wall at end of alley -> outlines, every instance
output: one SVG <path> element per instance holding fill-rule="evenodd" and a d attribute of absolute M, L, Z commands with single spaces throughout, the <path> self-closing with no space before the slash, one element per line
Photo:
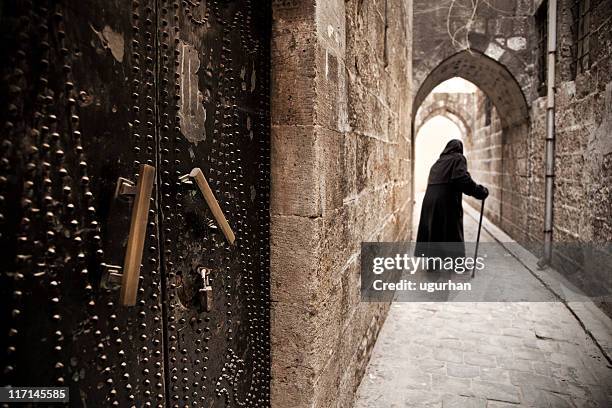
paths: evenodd
<path fill-rule="evenodd" d="M 359 253 L 361 241 L 392 241 L 409 239 L 412 207 L 411 174 L 411 91 L 412 1 L 365 2 L 357 0 L 311 1 L 273 1 L 273 17 L 271 106 L 272 118 L 271 274 L 272 300 L 272 404 L 281 407 L 347 407 L 351 405 L 378 333 L 388 311 L 388 303 L 360 303 Z"/>

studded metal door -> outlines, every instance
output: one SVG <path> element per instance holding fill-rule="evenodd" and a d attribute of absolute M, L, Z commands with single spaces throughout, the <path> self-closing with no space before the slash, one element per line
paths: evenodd
<path fill-rule="evenodd" d="M 167 292 L 168 350 L 168 392 L 172 406 L 269 406 L 269 205 L 269 123 L 268 114 L 269 8 L 265 2 L 248 0 L 183 2 L 176 0 L 160 3 L 160 161 L 171 165 L 160 173 L 160 205 L 162 225 L 163 268 Z M 182 183 L 178 177 L 188 173 L 194 168 L 201 168 L 236 236 L 234 245 L 229 243 L 196 186 Z M 203 272 L 210 278 L 210 292 L 204 292 Z"/>
<path fill-rule="evenodd" d="M 1 361 L 0 386 L 70 386 L 70 406 L 269 406 L 269 298 L 268 194 L 269 176 L 268 77 L 269 6 L 244 0 L 203 2 L 151 0 L 117 1 L 96 0 L 3 1 L 0 12 L 0 93 L 0 243 Z M 118 288 L 111 278 L 121 271 L 136 200 L 116 194 L 119 177 L 138 182 L 143 164 L 155 166 L 157 179 L 150 202 L 136 305 L 129 307 L 120 305 Z M 194 168 L 201 168 L 237 240 L 228 244 L 200 191 L 182 177 Z"/>
<path fill-rule="evenodd" d="M 156 165 L 154 61 L 155 16 L 153 6 L 142 3 L 128 12 L 116 2 L 96 1 L 3 1 L 0 27 L 2 64 L 1 114 L 2 132 L 1 207 L 2 219 L 1 240 L 2 364 L 2 383 L 18 386 L 70 386 L 71 406 L 106 406 L 155 405 L 163 401 L 164 387 L 162 297 L 155 215 L 150 216 L 137 305 L 128 309 L 118 304 L 118 292 L 105 281 L 110 270 L 103 265 L 121 265 L 130 219 L 130 201 L 113 197 L 118 176 L 135 180 L 140 164 Z"/>

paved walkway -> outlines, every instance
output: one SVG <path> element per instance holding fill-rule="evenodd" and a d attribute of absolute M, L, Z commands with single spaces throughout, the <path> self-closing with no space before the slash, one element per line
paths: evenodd
<path fill-rule="evenodd" d="M 370 363 L 358 391 L 355 408 L 432 407 L 455 408 L 488 407 L 535 407 L 539 408 L 584 407 L 612 407 L 612 368 L 574 317 L 563 304 L 558 302 L 488 303 L 406 303 L 396 302 L 392 306 L 373 351 Z M 506 268 L 524 272 L 524 285 L 542 286 L 515 258 L 508 256 Z M 465 220 L 466 241 L 475 240 L 476 222 L 466 215 Z M 481 241 L 495 241 L 484 230 Z"/>

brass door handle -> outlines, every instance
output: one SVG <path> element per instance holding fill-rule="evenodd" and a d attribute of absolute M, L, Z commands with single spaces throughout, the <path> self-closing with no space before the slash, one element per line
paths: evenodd
<path fill-rule="evenodd" d="M 120 301 L 123 306 L 133 306 L 136 302 L 142 259 L 147 227 L 150 204 L 155 177 L 155 167 L 143 163 L 139 168 L 139 177 L 136 184 L 126 179 L 120 178 L 117 187 L 117 195 L 133 195 L 134 199 L 132 211 L 128 241 L 124 261 L 123 271 L 121 275 L 121 282 Z"/>
<path fill-rule="evenodd" d="M 225 237 L 230 244 L 234 244 L 235 236 L 227 220 L 204 175 L 204 174 L 200 168 L 193 168 L 189 174 L 180 177 L 180 182 L 187 182 L 191 178 L 195 179 L 195 181 L 200 190 L 216 221 L 220 227 Z"/>

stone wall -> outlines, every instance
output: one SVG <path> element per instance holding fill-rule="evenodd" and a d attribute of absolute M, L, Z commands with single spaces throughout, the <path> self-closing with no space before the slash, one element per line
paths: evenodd
<path fill-rule="evenodd" d="M 568 242 L 603 243 L 612 241 L 612 191 L 610 187 L 612 178 L 612 68 L 609 63 L 612 58 L 612 1 L 592 1 L 590 14 L 589 63 L 580 73 L 576 70 L 573 50 L 575 39 L 572 26 L 575 22 L 571 10 L 574 1 L 562 0 L 558 6 L 558 47 L 557 62 L 555 183 L 553 240 L 561 245 Z M 501 226 L 514 238 L 526 244 L 537 254 L 541 254 L 544 219 L 544 173 L 546 122 L 546 96 L 531 95 L 529 131 L 504 135 L 504 150 L 508 145 L 519 146 L 519 156 L 529 158 L 524 166 L 507 150 L 503 151 L 504 174 L 515 174 L 514 179 L 508 177 L 504 186 Z M 609 254 L 594 252 L 585 246 L 573 251 L 564 246 L 562 250 L 555 250 L 553 264 L 574 282 L 588 291 L 603 287 L 612 291 L 612 274 L 600 259 L 609 259 Z M 483 129 L 488 138 L 494 138 L 495 129 Z M 477 121 L 484 121 L 482 113 Z M 506 189 L 518 192 L 508 194 Z M 536 78 L 530 78 L 534 86 Z M 609 311 L 610 305 L 602 305 Z"/>
<path fill-rule="evenodd" d="M 588 241 L 612 241 L 612 191 L 609 187 L 612 182 L 612 1 L 591 1 L 590 42 L 590 67 L 575 77 L 560 77 L 557 85 L 556 130 L 557 138 L 556 163 L 555 238 L 561 241 L 580 239 Z M 560 7 L 561 23 L 560 31 L 562 44 L 570 41 L 571 34 L 568 27 L 571 1 L 563 0 Z M 560 58 L 558 70 L 567 72 L 571 67 L 571 60 Z M 537 132 L 543 126 L 534 126 Z"/>
<path fill-rule="evenodd" d="M 589 63 L 585 70 L 577 73 L 573 63 L 571 46 L 575 43 L 571 27 L 572 21 L 571 0 L 560 0 L 559 5 L 559 55 L 557 67 L 556 118 L 556 149 L 554 219 L 553 237 L 556 242 L 612 242 L 612 124 L 612 0 L 591 0 L 589 52 Z M 532 165 L 534 198 L 530 206 L 530 213 L 538 215 L 531 220 L 542 226 L 544 187 L 544 142 L 545 122 L 543 118 L 545 107 L 543 98 L 533 102 L 531 139 L 533 161 Z M 583 253 L 555 251 L 554 266 L 563 270 L 577 283 L 587 286 L 601 285 L 612 291 L 612 274 L 608 265 L 602 268 L 588 268 L 590 255 Z M 536 233 L 533 240 L 541 240 L 541 229 L 532 228 Z M 586 273 L 575 273 L 587 267 Z M 607 305 L 607 312 L 611 311 L 612 307 Z"/>
<path fill-rule="evenodd" d="M 475 181 L 486 186 L 489 191 L 489 196 L 485 202 L 485 216 L 495 223 L 500 225 L 501 219 L 502 187 L 502 128 L 500 119 L 495 108 L 483 92 L 477 91 L 474 95 L 475 103 L 472 109 L 474 110 L 473 127 L 474 131 L 467 135 L 464 146 L 470 173 Z M 466 197 L 467 202 L 476 209 L 480 210 L 480 201 L 470 197 Z"/>
<path fill-rule="evenodd" d="M 350 407 L 389 305 L 382 303 L 360 303 L 359 251 L 361 241 L 406 239 L 410 236 L 411 196 L 410 128 L 411 110 L 411 56 L 412 8 L 410 0 L 389 0 L 382 2 L 351 0 L 273 1 L 272 88 L 272 215 L 271 247 L 272 301 L 272 404 L 277 407 Z"/>

